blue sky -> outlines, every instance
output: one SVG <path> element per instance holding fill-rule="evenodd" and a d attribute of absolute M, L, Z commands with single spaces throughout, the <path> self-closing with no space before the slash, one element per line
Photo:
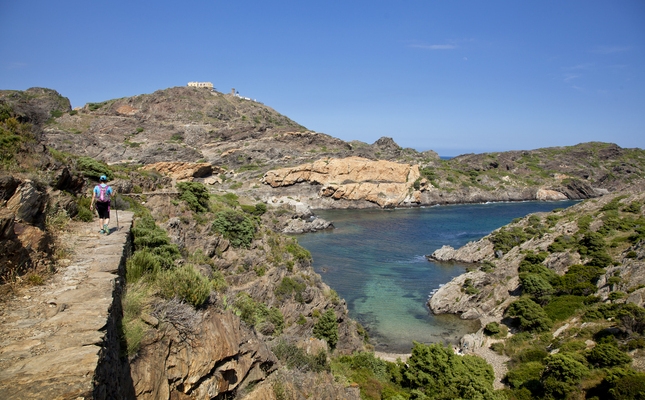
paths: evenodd
<path fill-rule="evenodd" d="M 570 145 L 590 141 L 614 142 L 623 147 L 645 148 L 645 1 L 610 1 L 378 1 L 170 1 L 160 0 L 64 1 L 0 0 L 0 89 L 22 90 L 36 86 L 53 88 L 71 100 L 72 106 L 146 93 L 195 81 L 211 81 L 221 93 L 235 88 L 244 96 L 258 100 L 310 129 L 347 140 L 373 142 L 382 136 L 392 137 L 399 145 L 449 155 Z"/>

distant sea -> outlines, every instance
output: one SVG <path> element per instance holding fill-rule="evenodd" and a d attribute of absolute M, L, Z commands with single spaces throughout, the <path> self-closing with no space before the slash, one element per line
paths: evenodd
<path fill-rule="evenodd" d="M 479 326 L 450 315 L 432 315 L 426 305 L 429 296 L 441 286 L 466 270 L 466 264 L 440 265 L 426 260 L 425 256 L 446 244 L 457 248 L 470 241 L 477 240 L 514 219 L 533 212 L 548 211 L 573 205 L 574 201 L 557 202 L 530 202 L 437 206 L 433 207 L 389 210 L 319 210 L 315 214 L 334 223 L 335 229 L 297 236 L 298 242 L 312 253 L 314 268 L 328 285 L 347 301 L 350 316 L 360 322 L 368 331 L 377 350 L 391 352 L 409 352 L 413 341 L 424 343 L 455 343 L 464 334 L 476 330 Z"/>

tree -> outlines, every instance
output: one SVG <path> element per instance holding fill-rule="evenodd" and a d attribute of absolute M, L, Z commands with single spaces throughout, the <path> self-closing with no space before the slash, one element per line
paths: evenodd
<path fill-rule="evenodd" d="M 338 326 L 337 319 L 335 313 L 332 309 L 328 309 L 320 318 L 316 323 L 313 328 L 313 333 L 315 337 L 319 339 L 326 340 L 330 348 L 334 349 L 338 341 Z"/>
<path fill-rule="evenodd" d="M 411 355 L 406 364 L 401 364 L 402 376 L 402 385 L 410 390 L 414 399 L 488 399 L 492 400 L 500 398 L 500 394 L 494 391 L 492 385 L 494 378 L 492 367 L 479 357 L 471 356 L 457 356 L 450 347 L 446 347 L 441 344 L 426 345 L 415 342 Z"/>

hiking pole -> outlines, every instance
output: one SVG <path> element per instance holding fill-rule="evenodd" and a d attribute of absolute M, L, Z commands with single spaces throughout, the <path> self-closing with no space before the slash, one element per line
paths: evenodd
<path fill-rule="evenodd" d="M 115 206 L 114 208 L 116 217 L 117 226 L 117 230 L 118 232 L 120 228 L 119 223 L 118 217 L 118 213 L 116 205 L 117 201 L 115 196 L 114 202 Z"/>

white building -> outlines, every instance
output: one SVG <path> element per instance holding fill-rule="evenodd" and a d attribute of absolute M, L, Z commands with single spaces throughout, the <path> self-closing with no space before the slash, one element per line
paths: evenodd
<path fill-rule="evenodd" d="M 188 86 L 190 87 L 207 88 L 212 90 L 214 87 L 212 83 L 210 82 L 188 82 Z"/>

